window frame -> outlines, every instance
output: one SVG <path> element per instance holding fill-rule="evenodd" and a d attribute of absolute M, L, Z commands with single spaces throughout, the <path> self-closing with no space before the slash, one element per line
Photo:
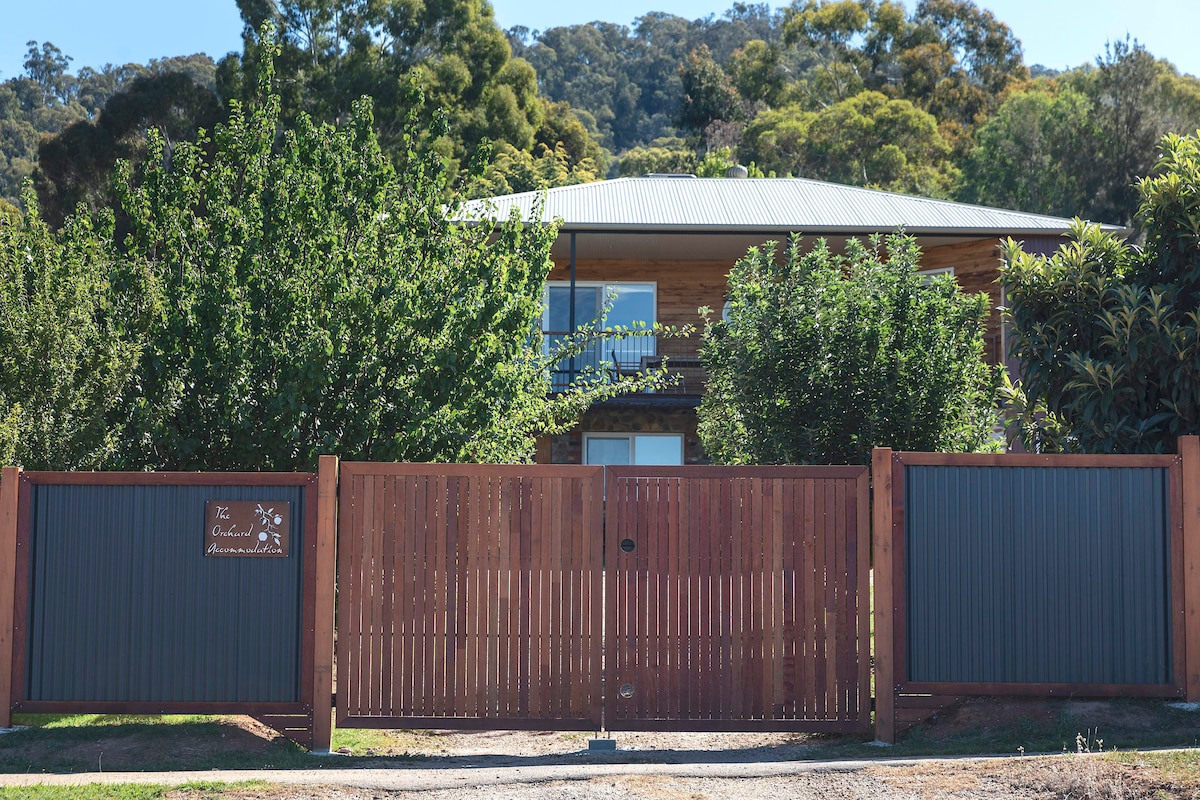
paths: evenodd
<path fill-rule="evenodd" d="M 615 280 L 600 281 L 574 281 L 575 289 L 593 289 L 598 288 L 602 289 L 601 308 L 608 295 L 607 288 L 613 286 L 627 286 L 650 287 L 652 291 L 652 319 L 643 321 L 648 325 L 654 325 L 658 319 L 658 298 L 657 281 Z M 543 332 L 551 332 L 548 327 L 550 312 L 550 288 L 569 288 L 573 285 L 571 281 L 566 281 L 546 281 L 543 293 L 543 309 L 541 317 Z M 554 331 L 558 333 L 574 333 L 574 331 Z M 577 329 L 583 323 L 578 320 L 576 322 Z"/>
<path fill-rule="evenodd" d="M 952 277 L 956 277 L 955 266 L 942 267 L 918 270 L 917 276 L 923 285 L 929 285 L 940 276 L 949 274 Z"/>
<path fill-rule="evenodd" d="M 585 465 L 591 464 L 588 460 L 588 442 L 593 439 L 623 439 L 629 441 L 629 448 L 630 466 L 639 466 L 636 462 L 636 437 L 648 437 L 663 438 L 672 437 L 678 440 L 679 446 L 679 464 L 672 464 L 663 466 L 682 466 L 685 462 L 685 434 L 676 432 L 646 432 L 632 431 L 628 432 L 612 431 L 584 432 L 581 456 L 581 463 Z"/>

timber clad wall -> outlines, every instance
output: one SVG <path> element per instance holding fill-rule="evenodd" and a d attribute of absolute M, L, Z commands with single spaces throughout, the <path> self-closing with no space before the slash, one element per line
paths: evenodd
<path fill-rule="evenodd" d="M 991 312 L 986 333 L 998 341 L 1001 321 L 998 309 L 1001 304 L 1001 288 L 997 281 L 1001 255 L 998 240 L 990 240 L 930 248 L 922 254 L 921 264 L 923 269 L 929 270 L 953 267 L 956 280 L 964 292 L 972 294 L 983 292 L 988 294 Z M 996 351 L 988 354 L 994 364 L 1000 352 Z"/>
<path fill-rule="evenodd" d="M 702 320 L 696 309 L 706 305 L 719 315 L 724 305 L 727 286 L 727 276 L 733 265 L 734 261 L 702 261 L 614 260 L 581 260 L 577 262 L 576 277 L 578 282 L 606 281 L 657 282 L 658 322 L 668 325 L 700 325 Z M 569 281 L 569 264 L 558 264 L 548 278 L 552 281 Z"/>
<path fill-rule="evenodd" d="M 657 283 L 658 322 L 669 325 L 703 325 L 697 309 L 705 305 L 719 316 L 726 300 L 727 277 L 737 258 L 717 261 L 691 261 L 604 259 L 579 259 L 576 266 L 576 279 L 580 282 L 613 281 L 653 281 Z M 989 239 L 981 241 L 927 248 L 922 254 L 922 269 L 954 268 L 956 279 L 964 291 L 971 293 L 987 292 L 992 312 L 986 332 L 996 344 L 987 355 L 993 362 L 999 355 L 1000 316 L 996 309 L 1001 305 L 1000 287 L 997 282 L 1000 253 L 998 240 Z M 556 264 L 549 277 L 551 281 L 569 281 L 569 261 Z"/>

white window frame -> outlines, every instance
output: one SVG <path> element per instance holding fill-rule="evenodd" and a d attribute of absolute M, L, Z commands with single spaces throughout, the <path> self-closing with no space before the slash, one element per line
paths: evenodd
<path fill-rule="evenodd" d="M 951 276 L 955 276 L 955 268 L 952 266 L 923 270 L 919 270 L 917 274 L 923 285 L 928 285 L 939 276 L 947 274 Z"/>
<path fill-rule="evenodd" d="M 684 434 L 669 432 L 642 432 L 632 431 L 630 432 L 586 432 L 583 436 L 583 445 L 581 457 L 582 464 L 587 465 L 588 443 L 590 439 L 624 439 L 629 441 L 630 465 L 636 467 L 636 437 L 675 437 L 679 443 L 679 466 L 684 464 L 685 451 Z"/>
<path fill-rule="evenodd" d="M 575 289 L 584 288 L 591 289 L 602 288 L 602 303 L 606 301 L 608 294 L 608 287 L 617 286 L 649 286 L 652 290 L 652 311 L 653 319 L 643 321 L 648 325 L 652 325 L 657 322 L 658 314 L 658 294 L 656 281 L 641 281 L 612 280 L 608 281 L 575 281 Z M 546 281 L 543 299 L 542 330 L 547 332 L 549 323 L 550 307 L 550 288 L 570 288 L 572 284 L 568 281 Z M 586 323 L 576 320 L 577 326 Z"/>

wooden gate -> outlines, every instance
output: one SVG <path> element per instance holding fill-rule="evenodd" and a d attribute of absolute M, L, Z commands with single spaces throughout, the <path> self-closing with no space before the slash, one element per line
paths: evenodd
<path fill-rule="evenodd" d="M 864 467 L 608 467 L 605 720 L 608 729 L 870 731 L 869 697 L 868 470 Z"/>
<path fill-rule="evenodd" d="M 602 467 L 342 463 L 339 520 L 337 724 L 344 727 L 537 728 L 595 730 L 601 729 Z"/>

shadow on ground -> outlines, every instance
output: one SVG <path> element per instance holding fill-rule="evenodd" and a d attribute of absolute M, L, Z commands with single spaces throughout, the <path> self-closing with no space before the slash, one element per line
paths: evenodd
<path fill-rule="evenodd" d="M 1200 746 L 1200 711 L 1179 710 L 1157 700 L 1040 700 L 984 698 L 967 701 L 903 735 L 895 747 L 872 747 L 865 737 L 801 734 L 614 733 L 618 751 L 587 751 L 588 733 L 489 731 L 485 732 L 338 730 L 333 743 L 344 755 L 315 756 L 247 717 L 26 716 L 14 720 L 27 728 L 0 736 L 0 773 L 254 769 L 398 769 L 487 768 L 589 763 L 746 763 L 992 753 L 1025 753 Z"/>

